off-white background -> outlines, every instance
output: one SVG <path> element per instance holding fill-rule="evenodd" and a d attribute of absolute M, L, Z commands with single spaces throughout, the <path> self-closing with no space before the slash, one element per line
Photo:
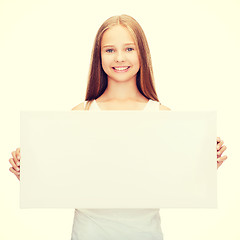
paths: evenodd
<path fill-rule="evenodd" d="M 161 102 L 174 110 L 218 110 L 218 134 L 225 142 L 228 148 L 226 152 L 228 159 L 218 170 L 218 196 L 219 208 L 214 210 L 186 209 L 161 209 L 162 228 L 166 240 L 182 239 L 187 240 L 231 239 L 236 240 L 240 238 L 239 221 L 240 208 L 239 139 L 239 109 L 240 97 L 238 96 L 240 75 L 240 39 L 239 22 L 240 2 L 231 0 L 163 1 L 106 1 L 60 1 L 0 0 L 0 71 L 1 87 L 0 102 L 1 113 L 0 136 L 1 140 L 0 173 L 0 239 L 8 240 L 17 239 L 57 239 L 61 240 L 70 239 L 73 216 L 73 209 L 19 210 L 19 184 L 17 178 L 8 171 L 11 152 L 19 146 L 19 110 L 63 110 L 70 109 L 84 100 L 91 49 L 96 32 L 104 20 L 113 15 L 125 13 L 134 17 L 142 26 L 147 36 L 151 51 L 158 95 Z M 179 143 L 173 141 L 172 148 Z"/>

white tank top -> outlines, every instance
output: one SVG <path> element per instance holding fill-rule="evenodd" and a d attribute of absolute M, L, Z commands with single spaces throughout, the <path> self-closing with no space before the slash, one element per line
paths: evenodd
<path fill-rule="evenodd" d="M 71 240 L 163 240 L 163 236 L 161 228 L 161 222 L 159 213 L 159 209 L 75 209 L 73 226 L 72 231 L 72 236 Z M 159 111 L 159 102 L 150 99 L 146 104 L 143 111 Z M 101 111 L 96 101 L 94 100 L 91 105 L 89 109 L 91 111 Z"/>

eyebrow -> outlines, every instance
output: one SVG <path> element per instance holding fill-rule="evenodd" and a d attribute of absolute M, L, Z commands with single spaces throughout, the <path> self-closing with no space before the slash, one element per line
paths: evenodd
<path fill-rule="evenodd" d="M 110 47 L 114 47 L 114 45 L 106 44 L 108 45 L 104 45 L 102 48 Z M 132 45 L 136 45 L 133 43 L 128 43 L 124 44 L 124 46 Z"/>

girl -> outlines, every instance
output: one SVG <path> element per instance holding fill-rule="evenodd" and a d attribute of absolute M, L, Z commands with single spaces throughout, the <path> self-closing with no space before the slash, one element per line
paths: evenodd
<path fill-rule="evenodd" d="M 171 110 L 159 102 L 155 89 L 149 47 L 144 32 L 136 20 L 129 16 L 125 15 L 111 17 L 106 20 L 99 29 L 96 36 L 92 53 L 88 83 L 85 101 L 75 107 L 71 110 L 88 110 L 92 111 L 109 110 L 139 110 L 148 111 Z M 104 240 L 109 239 L 113 240 L 118 239 L 125 240 L 130 239 L 159 240 L 163 239 L 160 222 L 159 209 L 76 209 L 75 212 L 72 234 L 72 240 Z M 12 166 L 10 170 L 20 181 L 20 147 L 17 150 L 12 152 L 12 158 L 9 159 Z M 226 149 L 221 139 L 217 137 L 217 169 L 228 156 L 221 156 Z"/>

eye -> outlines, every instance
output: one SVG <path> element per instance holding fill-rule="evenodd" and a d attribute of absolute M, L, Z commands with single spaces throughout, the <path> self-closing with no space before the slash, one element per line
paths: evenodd
<path fill-rule="evenodd" d="M 135 50 L 134 49 L 130 47 L 126 49 L 128 52 Z"/>
<path fill-rule="evenodd" d="M 106 52 L 111 53 L 113 52 L 113 49 L 107 49 Z"/>

